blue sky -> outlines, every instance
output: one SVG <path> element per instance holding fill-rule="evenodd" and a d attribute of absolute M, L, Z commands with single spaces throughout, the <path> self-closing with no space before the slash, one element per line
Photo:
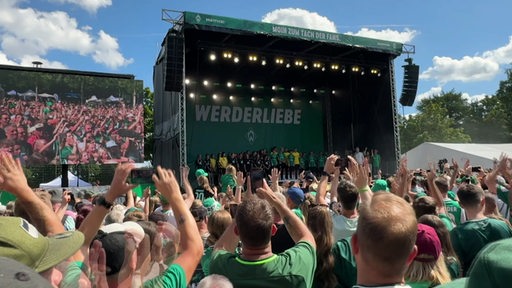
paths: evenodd
<path fill-rule="evenodd" d="M 259 21 L 263 20 L 278 23 L 402 42 L 416 46 L 415 63 L 420 65 L 420 81 L 417 100 L 444 91 L 454 90 L 462 93 L 473 101 L 487 95 L 494 94 L 498 87 L 499 81 L 505 78 L 504 72 L 512 62 L 512 31 L 507 23 L 512 6 L 512 1 L 499 0 L 481 1 L 447 1 L 443 0 L 415 1 L 368 0 L 364 1 L 327 0 L 323 1 L 278 1 L 178 0 L 174 1 L 142 0 L 0 0 L 0 64 L 31 66 L 33 60 L 41 60 L 46 68 L 63 68 L 102 72 L 131 74 L 144 81 L 145 86 L 152 88 L 152 69 L 162 41 L 170 24 L 162 20 L 162 8 L 183 11 L 190 11 Z M 395 60 L 397 92 L 399 97 L 402 80 L 402 65 L 405 58 L 404 54 Z M 405 114 L 415 113 L 415 108 L 405 108 Z"/>

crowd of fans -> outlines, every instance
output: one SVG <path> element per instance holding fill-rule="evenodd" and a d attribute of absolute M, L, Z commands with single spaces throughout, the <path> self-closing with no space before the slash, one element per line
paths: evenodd
<path fill-rule="evenodd" d="M 474 172 L 468 161 L 461 168 L 455 161 L 437 169 L 410 171 L 404 159 L 394 175 L 386 179 L 371 177 L 369 161 L 358 162 L 356 157 L 348 156 L 346 169 L 339 169 L 339 156 L 334 154 L 326 157 L 318 176 L 308 177 L 301 172 L 296 180 L 280 181 L 282 170 L 272 167 L 269 177 L 258 178 L 253 169 L 247 175 L 228 164 L 220 185 L 210 185 L 208 172 L 201 168 L 195 170 L 196 183 L 189 183 L 189 167 L 180 168 L 181 179 L 177 179 L 173 171 L 157 167 L 152 178 L 158 191 L 153 196 L 148 188 L 142 197 L 133 196 L 134 185 L 126 183 L 134 164 L 119 164 L 109 190 L 104 194 L 72 195 L 68 190 L 59 195 L 50 191 L 32 191 L 28 186 L 19 160 L 7 153 L 0 152 L 0 188 L 16 195 L 17 199 L 0 218 L 0 256 L 17 261 L 6 277 L 0 277 L 0 286 L 7 287 L 34 280 L 42 287 L 372 287 L 504 287 L 510 286 L 512 234 L 509 191 L 512 180 L 512 159 L 503 154 L 493 169 Z M 34 275 L 30 277 L 8 276 L 12 269 L 24 275 Z M 125 199 L 122 204 L 115 200 L 120 198 Z"/>
<path fill-rule="evenodd" d="M 141 104 L 134 108 L 126 106 L 123 102 L 114 102 L 104 105 L 93 103 L 82 105 L 77 103 L 56 101 L 46 99 L 38 100 L 25 100 L 17 98 L 0 98 L 0 150 L 11 153 L 15 158 L 19 158 L 23 165 L 72 164 L 102 164 L 124 162 L 130 162 L 139 163 L 143 161 L 143 108 Z"/>

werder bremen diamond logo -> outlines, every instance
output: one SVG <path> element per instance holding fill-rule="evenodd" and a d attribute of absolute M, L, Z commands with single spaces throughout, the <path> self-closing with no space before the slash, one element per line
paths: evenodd
<path fill-rule="evenodd" d="M 249 128 L 249 130 L 246 135 L 246 139 L 247 139 L 250 145 L 253 145 L 257 137 L 256 133 L 254 132 L 252 128 Z"/>
<path fill-rule="evenodd" d="M 198 24 L 201 20 L 201 16 L 199 15 L 198 14 L 195 18 L 196 22 L 198 22 Z"/>

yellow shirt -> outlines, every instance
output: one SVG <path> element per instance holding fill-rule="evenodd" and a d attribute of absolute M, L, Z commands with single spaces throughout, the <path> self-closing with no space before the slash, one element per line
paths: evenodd
<path fill-rule="evenodd" d="M 294 152 L 296 151 L 292 152 L 291 153 L 294 158 L 294 165 L 299 165 L 300 163 L 300 152 Z"/>

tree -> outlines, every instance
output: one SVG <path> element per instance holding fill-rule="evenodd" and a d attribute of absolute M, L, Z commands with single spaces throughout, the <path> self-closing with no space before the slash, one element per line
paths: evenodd
<path fill-rule="evenodd" d="M 501 101 L 497 96 L 488 96 L 479 101 L 471 103 L 465 120 L 463 126 L 464 130 L 471 136 L 473 142 L 478 143 L 506 143 L 512 140 L 511 134 L 507 127 L 507 114 Z"/>
<path fill-rule="evenodd" d="M 154 93 L 150 91 L 150 90 L 147 86 L 144 90 L 144 97 L 143 101 L 144 111 L 144 156 L 145 160 L 151 161 L 153 156 L 153 151 L 154 141 L 153 137 L 154 133 Z"/>
<path fill-rule="evenodd" d="M 401 147 L 403 152 L 407 151 L 425 142 L 465 143 L 470 142 L 472 137 L 465 133 L 463 128 L 458 128 L 454 119 L 448 117 L 448 110 L 439 103 L 435 101 L 428 101 L 422 100 L 421 104 L 421 111 L 416 115 L 405 118 L 400 125 L 401 137 Z"/>
<path fill-rule="evenodd" d="M 510 68 L 505 71 L 507 76 L 507 80 L 500 81 L 499 87 L 496 93 L 496 97 L 499 101 L 499 105 L 506 112 L 504 116 L 505 123 L 507 131 L 506 132 L 508 135 L 508 141 L 512 141 L 512 69 Z"/>
<path fill-rule="evenodd" d="M 465 120 L 469 106 L 468 101 L 462 97 L 462 93 L 458 93 L 452 90 L 448 92 L 443 91 L 438 95 L 430 98 L 424 99 L 420 102 L 417 108 L 419 112 L 425 112 L 424 110 L 428 108 L 431 104 L 438 104 L 442 108 L 446 109 L 447 114 L 445 115 L 452 119 L 453 119 L 456 127 L 460 128 Z"/>

